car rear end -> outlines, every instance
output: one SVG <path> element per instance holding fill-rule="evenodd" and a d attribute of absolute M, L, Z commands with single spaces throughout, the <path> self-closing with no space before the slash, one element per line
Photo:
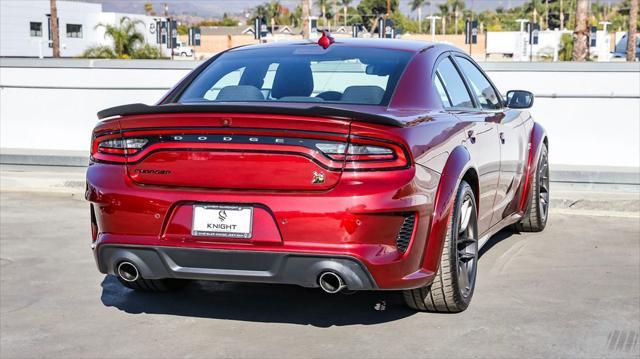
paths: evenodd
<path fill-rule="evenodd" d="M 87 174 L 87 198 L 90 202 L 94 253 L 100 272 L 116 275 L 122 263 L 132 264 L 143 279 L 169 278 L 280 283 L 314 287 L 326 284 L 325 290 L 348 288 L 354 290 L 416 288 L 432 278 L 433 274 L 422 272 L 421 266 L 431 208 L 425 205 L 433 200 L 438 180 L 435 174 L 415 166 L 402 127 L 363 120 L 368 115 L 359 106 L 363 119 L 356 116 L 300 115 L 294 104 L 283 103 L 273 107 L 273 111 L 260 107 L 252 112 L 250 103 L 235 103 L 237 111 L 221 111 L 214 105 L 211 111 L 189 111 L 188 104 L 182 112 L 126 114 L 104 120 L 94 129 L 90 164 Z"/>

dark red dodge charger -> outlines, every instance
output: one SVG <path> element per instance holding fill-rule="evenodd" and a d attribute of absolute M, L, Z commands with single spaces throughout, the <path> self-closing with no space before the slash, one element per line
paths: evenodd
<path fill-rule="evenodd" d="M 102 110 L 93 133 L 86 197 L 91 203 L 92 247 L 100 272 L 116 275 L 125 286 L 145 292 L 178 289 L 190 280 L 280 283 L 322 288 L 326 292 L 369 290 L 403 290 L 408 305 L 417 310 L 459 312 L 469 305 L 475 286 L 479 248 L 498 230 L 515 223 L 522 231 L 542 231 L 546 224 L 549 204 L 548 145 L 546 133 L 525 110 L 533 104 L 533 95 L 526 91 L 508 91 L 505 100 L 476 63 L 458 49 L 446 45 L 396 40 L 337 40 L 331 43 L 295 42 L 233 48 L 210 59 L 186 76 L 156 105 L 133 104 Z"/>

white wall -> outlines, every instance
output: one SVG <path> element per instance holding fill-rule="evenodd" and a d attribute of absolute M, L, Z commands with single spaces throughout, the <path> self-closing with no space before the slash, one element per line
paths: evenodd
<path fill-rule="evenodd" d="M 47 43 L 49 38 L 48 27 L 48 17 L 45 15 L 50 13 L 50 2 L 46 0 L 0 0 L 0 56 L 28 56 L 35 57 L 39 56 L 39 47 L 42 46 L 44 57 L 52 56 L 52 50 Z M 99 16 L 102 10 L 102 4 L 61 1 L 57 1 L 59 25 L 59 30 L 61 49 L 61 56 L 77 56 L 90 44 L 101 41 L 93 27 L 99 22 Z M 67 38 L 66 33 L 66 24 L 82 24 L 83 38 Z M 42 37 L 30 37 L 30 22 L 42 22 Z"/>
<path fill-rule="evenodd" d="M 125 16 L 143 22 L 137 26 L 137 30 L 145 36 L 146 43 L 156 44 L 155 21 L 161 18 L 137 14 L 128 14 L 108 12 L 102 12 L 102 4 L 64 1 L 57 1 L 59 24 L 59 33 L 61 48 L 61 57 L 76 57 L 89 47 L 97 45 L 111 45 L 111 40 L 104 37 L 104 28 L 95 26 L 101 23 L 108 24 L 119 24 L 120 19 Z M 41 48 L 43 57 L 52 57 L 52 51 L 47 42 L 49 38 L 47 14 L 50 13 L 50 0 L 0 0 L 0 57 L 39 57 Z M 66 24 L 82 24 L 82 38 L 67 37 Z M 42 22 L 42 37 L 30 37 L 30 22 Z M 162 52 L 167 56 L 171 55 L 165 44 Z"/>
<path fill-rule="evenodd" d="M 521 71 L 517 72 L 495 71 L 487 72 L 503 94 L 512 89 L 526 89 L 537 95 L 531 112 L 535 119 L 545 127 L 550 137 L 550 162 L 557 164 L 624 166 L 640 167 L 640 64 L 636 64 L 636 72 L 589 72 Z M 568 96 L 561 98 L 553 98 L 553 96 Z"/>
<path fill-rule="evenodd" d="M 96 112 L 107 107 L 136 102 L 153 104 L 194 66 L 194 62 L 145 61 L 31 60 L 1 59 L 0 64 L 0 147 L 88 151 L 90 132 L 97 120 Z M 610 63 L 567 64 L 485 63 L 484 67 L 503 93 L 510 89 L 529 89 L 537 95 L 532 114 L 549 132 L 551 149 L 550 160 L 554 164 L 639 167 L 640 163 L 640 64 Z"/>

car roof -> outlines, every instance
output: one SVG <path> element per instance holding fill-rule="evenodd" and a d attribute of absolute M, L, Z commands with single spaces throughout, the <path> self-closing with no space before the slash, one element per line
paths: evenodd
<path fill-rule="evenodd" d="M 442 50 L 457 50 L 456 48 L 448 45 L 416 40 L 389 39 L 369 38 L 365 39 L 361 38 L 334 38 L 335 42 L 330 46 L 339 46 L 369 48 L 378 48 L 403 51 L 416 52 L 416 53 L 426 49 L 436 47 Z M 306 46 L 317 43 L 317 40 L 300 40 L 296 41 L 288 41 L 242 46 L 229 50 L 233 51 L 272 47 L 271 48 L 287 47 Z"/>

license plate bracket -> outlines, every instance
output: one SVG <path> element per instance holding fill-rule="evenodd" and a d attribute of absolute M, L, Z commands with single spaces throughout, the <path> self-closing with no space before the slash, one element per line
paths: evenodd
<path fill-rule="evenodd" d="M 221 237 L 247 239 L 252 238 L 253 211 L 253 207 L 244 205 L 225 205 L 203 204 L 195 204 L 193 208 L 192 225 L 191 229 L 192 236 L 209 237 Z"/>

